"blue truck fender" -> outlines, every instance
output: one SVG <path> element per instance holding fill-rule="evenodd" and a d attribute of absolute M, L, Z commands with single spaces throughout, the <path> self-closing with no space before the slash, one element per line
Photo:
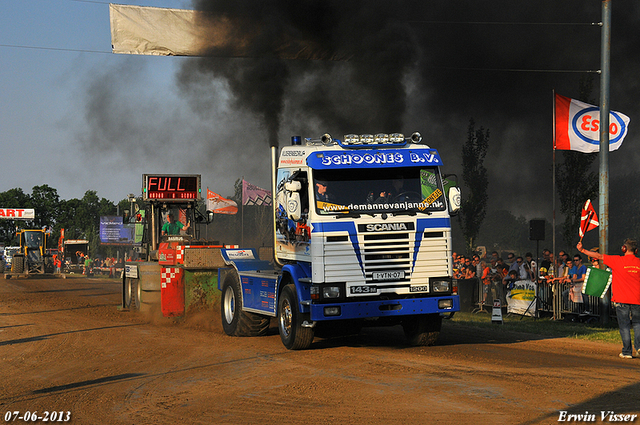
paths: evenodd
<path fill-rule="evenodd" d="M 310 313 L 310 304 L 311 268 L 309 263 L 298 263 L 296 264 L 288 264 L 283 266 L 280 278 L 278 279 L 277 291 L 278 299 L 285 282 L 289 279 L 295 285 L 298 301 L 299 309 L 301 313 Z"/>

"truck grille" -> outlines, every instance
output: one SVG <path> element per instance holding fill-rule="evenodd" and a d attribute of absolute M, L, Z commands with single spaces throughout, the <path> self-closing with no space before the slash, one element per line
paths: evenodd
<path fill-rule="evenodd" d="M 408 233 L 394 234 L 385 233 L 383 234 L 364 235 L 363 252 L 363 259 L 366 283 L 370 283 L 374 281 L 373 276 L 373 272 L 391 272 L 400 271 L 404 272 L 404 278 L 397 281 L 409 281 L 411 270 L 411 259 L 412 247 L 410 243 Z"/>
<path fill-rule="evenodd" d="M 449 276 L 448 257 L 448 250 L 449 231 L 433 231 L 429 229 L 418 236 L 418 240 L 416 244 L 416 233 L 412 232 L 357 233 L 356 235 L 332 235 L 327 237 L 324 246 L 324 282 L 346 282 L 352 284 L 374 284 L 387 286 L 406 286 L 410 284 L 424 284 L 429 277 Z M 404 272 L 404 278 L 391 281 L 373 280 L 373 274 L 380 272 L 398 272 Z"/>

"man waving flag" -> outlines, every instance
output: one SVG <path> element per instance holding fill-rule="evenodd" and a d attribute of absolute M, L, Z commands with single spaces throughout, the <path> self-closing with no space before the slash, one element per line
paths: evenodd
<path fill-rule="evenodd" d="M 598 218 L 597 217 L 596 212 L 590 200 L 587 200 L 584 205 L 582 209 L 581 216 L 581 220 L 579 232 L 581 242 L 585 233 L 599 226 Z"/>

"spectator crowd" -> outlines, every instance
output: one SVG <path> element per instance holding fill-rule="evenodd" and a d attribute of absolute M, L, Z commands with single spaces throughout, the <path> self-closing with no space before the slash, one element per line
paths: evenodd
<path fill-rule="evenodd" d="M 582 287 L 587 269 L 580 254 L 570 256 L 564 251 L 560 251 L 557 259 L 550 250 L 545 248 L 542 252 L 539 267 L 531 252 L 527 252 L 523 257 L 508 251 L 505 261 L 498 252 L 494 250 L 489 256 L 476 254 L 468 256 L 452 252 L 453 266 L 453 277 L 457 279 L 479 279 L 483 292 L 483 303 L 491 302 L 495 299 L 500 299 L 506 303 L 506 295 L 513 287 L 516 281 L 527 280 L 538 284 L 538 295 L 543 304 L 551 308 L 555 291 L 561 292 L 562 310 L 591 315 L 589 297 L 582 294 Z M 599 267 L 598 259 L 593 259 L 592 267 Z"/>

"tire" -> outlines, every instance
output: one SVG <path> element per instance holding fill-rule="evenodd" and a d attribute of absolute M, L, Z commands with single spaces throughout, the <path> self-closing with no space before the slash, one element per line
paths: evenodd
<path fill-rule="evenodd" d="M 314 338 L 314 329 L 310 327 L 303 327 L 302 324 L 305 320 L 309 321 L 309 313 L 303 314 L 299 312 L 298 301 L 294 284 L 288 284 L 283 289 L 280 295 L 278 303 L 278 326 L 281 339 L 286 348 L 292 350 L 300 350 L 309 348 Z"/>
<path fill-rule="evenodd" d="M 45 257 L 44 260 L 43 265 L 44 269 L 44 273 L 49 274 L 53 274 L 55 269 L 53 259 L 52 257 Z"/>
<path fill-rule="evenodd" d="M 135 311 L 140 311 L 140 286 L 138 280 L 130 278 L 125 278 L 124 282 L 123 291 L 124 289 L 123 298 L 123 307 L 130 310 Z"/>
<path fill-rule="evenodd" d="M 439 314 L 431 314 L 427 315 L 423 315 L 409 316 L 403 319 L 402 326 L 409 345 L 416 346 L 430 346 L 435 344 L 441 330 L 442 318 Z"/>
<path fill-rule="evenodd" d="M 222 285 L 221 306 L 221 320 L 223 328 L 226 334 L 230 336 L 246 337 L 263 336 L 267 334 L 270 322 L 269 317 L 258 314 L 243 311 L 240 283 L 237 273 L 233 272 L 226 276 Z"/>
<path fill-rule="evenodd" d="M 14 256 L 12 262 L 12 267 L 11 269 L 12 273 L 23 273 L 24 271 L 24 259 L 26 259 L 22 256 Z"/>

